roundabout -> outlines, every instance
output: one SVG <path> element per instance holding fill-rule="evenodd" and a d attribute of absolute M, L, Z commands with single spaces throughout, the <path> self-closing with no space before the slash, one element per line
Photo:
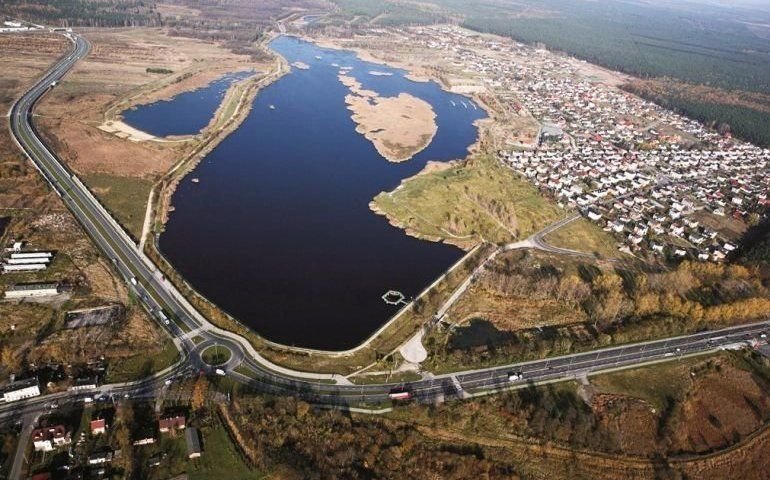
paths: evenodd
<path fill-rule="evenodd" d="M 228 347 L 218 344 L 214 344 L 206 347 L 200 351 L 200 357 L 202 362 L 212 367 L 219 367 L 227 364 L 233 357 L 232 351 Z"/>

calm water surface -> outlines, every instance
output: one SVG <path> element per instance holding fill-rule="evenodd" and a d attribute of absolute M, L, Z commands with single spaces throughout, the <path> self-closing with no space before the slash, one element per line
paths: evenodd
<path fill-rule="evenodd" d="M 209 124 L 230 85 L 234 82 L 252 76 L 254 72 L 239 72 L 226 75 L 197 90 L 182 93 L 169 100 L 163 100 L 122 112 L 123 120 L 130 125 L 158 137 L 162 137 L 174 135 L 191 135 L 196 134 Z"/>
<path fill-rule="evenodd" d="M 368 204 L 378 192 L 390 190 L 423 168 L 426 161 L 463 158 L 478 134 L 473 122 L 485 115 L 464 97 L 442 92 L 436 83 L 419 83 L 406 80 L 402 71 L 361 61 L 353 53 L 329 50 L 289 37 L 279 37 L 270 46 L 290 62 L 301 61 L 311 66 L 307 71 L 297 69 L 260 92 L 246 121 L 228 137 L 181 183 L 172 201 L 175 209 L 159 242 L 162 251 L 197 290 L 266 338 L 286 344 L 326 349 L 344 349 L 356 346 L 398 310 L 380 299 L 388 289 L 400 290 L 410 297 L 417 294 L 463 254 L 455 247 L 412 239 L 369 210 Z M 407 163 L 393 164 L 380 157 L 370 142 L 356 132 L 343 98 L 349 92 L 336 78 L 340 67 L 353 67 L 351 73 L 367 88 L 389 97 L 405 91 L 431 103 L 437 113 L 438 132 L 430 146 Z M 388 72 L 391 76 L 373 75 L 369 72 Z"/>

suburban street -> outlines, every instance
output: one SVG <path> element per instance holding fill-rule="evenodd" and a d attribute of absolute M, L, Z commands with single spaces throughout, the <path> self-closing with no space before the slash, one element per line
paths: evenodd
<path fill-rule="evenodd" d="M 230 377 L 263 392 L 299 396 L 310 402 L 345 407 L 364 403 L 379 404 L 389 401 L 389 393 L 395 388 L 407 389 L 417 401 L 431 402 L 449 398 L 459 398 L 543 382 L 571 379 L 588 373 L 664 360 L 675 361 L 683 356 L 736 347 L 752 340 L 760 340 L 770 326 L 767 321 L 720 330 L 705 331 L 685 336 L 617 347 L 485 369 L 442 375 L 406 384 L 384 384 L 357 386 L 342 376 L 295 371 L 275 365 L 258 354 L 246 339 L 212 325 L 186 301 L 177 289 L 163 278 L 158 270 L 82 183 L 41 140 L 33 124 L 34 106 L 56 82 L 60 81 L 79 59 L 88 54 L 90 46 L 84 38 L 68 32 L 74 49 L 59 61 L 40 81 L 15 103 L 10 113 L 11 131 L 19 145 L 78 220 L 88 234 L 162 328 L 172 337 L 182 356 L 179 363 L 142 381 L 102 386 L 92 393 L 124 398 L 151 397 L 170 379 L 177 377 L 185 370 L 213 372 L 214 368 L 202 361 L 199 353 L 215 343 L 232 351 L 231 358 L 221 368 Z M 14 420 L 26 415 L 44 411 L 51 402 L 76 401 L 85 394 L 64 392 L 0 405 L 0 421 Z M 252 377 L 233 370 L 240 365 L 254 372 Z M 508 379 L 511 372 L 521 372 L 522 377 L 513 382 Z M 165 313 L 172 319 L 167 325 L 160 314 Z M 203 338 L 196 343 L 194 337 Z"/>

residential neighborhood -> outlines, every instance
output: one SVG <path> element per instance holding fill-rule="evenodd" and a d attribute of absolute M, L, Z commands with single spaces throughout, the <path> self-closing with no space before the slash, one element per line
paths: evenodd
<path fill-rule="evenodd" d="M 626 92 L 598 77 L 603 72 L 586 72 L 586 62 L 509 40 L 477 34 L 452 25 L 405 29 L 408 35 L 393 42 L 411 42 L 441 53 L 447 73 L 444 79 L 453 91 L 475 94 L 478 100 L 495 105 L 494 113 L 506 112 L 515 117 L 533 116 L 540 126 L 530 142 L 511 137 L 498 151 L 499 159 L 526 178 L 565 209 L 574 209 L 616 237 L 620 251 L 633 254 L 723 261 L 737 246 L 737 241 L 746 228 L 759 222 L 768 212 L 770 151 L 733 138 L 728 131 L 720 132 Z M 369 36 L 382 35 L 387 31 L 371 31 Z"/>

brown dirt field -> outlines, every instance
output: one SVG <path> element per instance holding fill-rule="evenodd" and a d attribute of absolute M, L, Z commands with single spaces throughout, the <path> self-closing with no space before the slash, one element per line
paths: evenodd
<path fill-rule="evenodd" d="M 194 39 L 167 36 L 163 30 L 150 28 L 86 30 L 84 35 L 92 44 L 92 51 L 43 102 L 40 109 L 42 128 L 71 167 L 80 173 L 103 173 L 121 176 L 156 177 L 164 173 L 193 146 L 181 143 L 132 142 L 97 129 L 108 118 L 131 106 L 169 98 L 181 92 L 201 87 L 227 72 L 258 67 L 247 56 L 234 54 L 218 44 Z M 147 73 L 146 68 L 169 68 L 173 74 L 162 75 Z"/>
<path fill-rule="evenodd" d="M 744 222 L 735 218 L 715 215 L 709 212 L 703 211 L 702 210 L 697 212 L 692 216 L 700 223 L 718 232 L 735 241 L 739 240 L 746 231 L 748 227 Z"/>
<path fill-rule="evenodd" d="M 631 397 L 606 394 L 599 394 L 594 397 L 591 406 L 599 421 L 607 428 L 617 432 L 618 440 L 622 451 L 630 455 L 646 456 L 663 450 L 657 435 L 658 415 L 653 412 L 653 407 L 645 401 Z"/>
<path fill-rule="evenodd" d="M 758 385 L 749 372 L 725 365 L 722 372 L 697 377 L 677 417 L 677 424 L 672 441 L 672 451 L 701 453 L 723 448 L 733 443 L 738 438 L 744 438 L 762 426 L 762 414 L 766 415 L 770 410 L 770 399 L 765 391 Z"/>

